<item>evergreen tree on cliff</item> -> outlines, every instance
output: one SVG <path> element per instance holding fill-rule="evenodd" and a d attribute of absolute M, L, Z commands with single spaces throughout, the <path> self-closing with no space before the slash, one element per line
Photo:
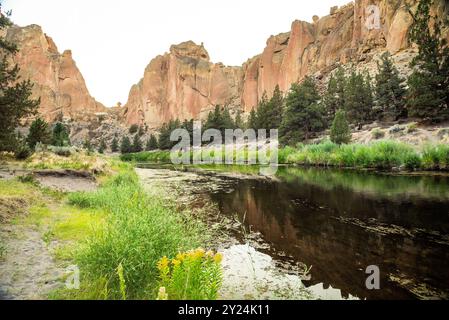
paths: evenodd
<path fill-rule="evenodd" d="M 320 96 L 317 90 L 316 85 L 313 79 L 307 76 L 301 84 L 293 84 L 286 98 L 285 104 L 286 108 L 280 130 L 281 143 L 287 145 L 291 145 L 300 141 L 309 139 L 312 133 L 319 132 L 325 128 L 325 112 L 323 107 L 319 104 Z"/>
<path fill-rule="evenodd" d="M 4 37 L 0 37 L 0 56 L 2 57 L 0 61 L 0 151 L 14 151 L 17 145 L 17 137 L 15 130 L 19 125 L 22 118 L 35 114 L 40 103 L 40 100 L 35 100 L 31 99 L 33 84 L 29 81 L 21 81 L 19 74 L 20 68 L 16 65 L 10 67 L 10 59 L 16 54 L 18 49 L 15 44 L 8 42 Z M 9 13 L 4 14 L 0 13 L 0 34 L 3 34 L 4 30 L 11 26 L 12 24 L 9 18 Z M 0 2 L 0 11 L 1 9 L 1 0 Z"/>
<path fill-rule="evenodd" d="M 342 110 L 338 110 L 336 114 L 331 129 L 330 135 L 331 141 L 337 144 L 348 144 L 351 140 L 351 134 L 349 125 L 346 117 L 346 113 Z"/>
<path fill-rule="evenodd" d="M 437 17 L 432 18 L 430 14 L 431 0 L 421 0 L 414 16 L 414 24 L 411 31 L 411 40 L 418 45 L 419 51 L 418 55 L 413 60 L 411 65 L 414 70 L 408 81 L 409 86 L 408 105 L 411 115 L 432 122 L 438 122 L 449 118 L 449 48 L 446 39 L 442 39 L 441 34 L 441 30 L 443 26 L 441 20 Z M 430 22 L 433 22 L 433 28 L 429 28 Z"/>

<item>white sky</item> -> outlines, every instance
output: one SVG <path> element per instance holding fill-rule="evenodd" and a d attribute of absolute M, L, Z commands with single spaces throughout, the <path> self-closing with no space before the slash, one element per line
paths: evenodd
<path fill-rule="evenodd" d="M 44 31 L 53 38 L 60 51 L 71 48 L 75 60 L 85 79 L 91 95 L 107 106 L 115 105 L 118 101 L 126 103 L 131 85 L 138 82 L 151 59 L 168 51 L 170 46 L 188 40 L 192 40 L 199 44 L 203 42 L 213 62 L 222 62 L 227 65 L 240 65 L 249 58 L 262 52 L 269 36 L 289 31 L 294 19 L 311 21 L 313 15 L 323 16 L 329 14 L 330 6 L 347 4 L 351 0 L 218 0 L 129 0 L 125 1 L 113 0 L 4 0 L 3 6 L 5 10 L 13 9 L 12 21 L 19 25 L 37 24 L 43 27 Z"/>

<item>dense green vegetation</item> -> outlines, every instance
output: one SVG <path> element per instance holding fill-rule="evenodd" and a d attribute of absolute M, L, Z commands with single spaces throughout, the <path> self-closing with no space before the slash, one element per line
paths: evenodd
<path fill-rule="evenodd" d="M 201 223 L 197 221 L 186 213 L 179 213 L 166 199 L 153 195 L 148 195 L 141 186 L 136 175 L 129 167 L 121 166 L 121 173 L 106 182 L 98 191 L 91 193 L 76 193 L 69 195 L 69 204 L 84 210 L 92 210 L 103 214 L 103 222 L 96 227 L 81 244 L 75 255 L 75 260 L 80 267 L 83 275 L 81 291 L 63 293 L 73 298 L 106 299 L 140 299 L 155 299 L 160 285 L 158 263 L 162 257 L 175 258 L 179 252 L 191 250 L 204 244 L 208 234 Z M 124 286 L 126 291 L 125 296 L 123 292 Z M 176 294 L 172 290 L 169 294 Z"/>
<path fill-rule="evenodd" d="M 297 147 L 284 147 L 279 150 L 278 156 L 280 164 L 292 164 L 312 166 L 359 168 L 387 170 L 395 168 L 405 170 L 449 170 L 449 146 L 445 145 L 426 146 L 421 152 L 407 144 L 391 141 L 381 140 L 370 144 L 339 144 L 328 141 L 320 144 L 310 145 L 299 144 Z M 156 151 L 122 155 L 120 160 L 131 162 L 170 163 L 170 151 Z M 247 160 L 248 150 L 243 150 L 233 154 L 235 160 L 240 152 Z M 224 151 L 220 158 L 223 162 L 225 158 Z M 209 152 L 203 151 L 203 155 Z M 192 153 L 189 158 L 193 159 Z"/>

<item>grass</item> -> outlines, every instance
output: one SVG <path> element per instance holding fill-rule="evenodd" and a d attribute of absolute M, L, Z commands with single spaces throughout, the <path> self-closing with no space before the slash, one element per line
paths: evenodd
<path fill-rule="evenodd" d="M 440 171 L 449 170 L 449 145 L 444 145 L 426 146 L 422 152 L 404 143 L 386 140 L 381 140 L 368 144 L 360 144 L 338 145 L 328 141 L 317 144 L 308 145 L 300 144 L 295 148 L 291 147 L 279 148 L 278 157 L 279 164 L 292 164 L 308 166 L 371 169 L 390 170 L 394 168 L 398 168 L 410 170 L 427 170 Z M 147 152 L 122 155 L 121 159 L 125 161 L 140 162 L 147 162 L 170 163 L 170 151 L 159 151 L 157 152 Z M 234 160 L 241 154 L 245 157 L 249 156 L 247 150 L 242 150 L 234 154 Z M 211 152 L 212 158 L 215 154 Z"/>
<path fill-rule="evenodd" d="M 130 299 L 156 299 L 158 288 L 158 276 L 157 263 L 162 256 L 175 257 L 179 252 L 193 249 L 203 245 L 208 235 L 203 224 L 186 214 L 179 213 L 176 208 L 165 200 L 146 194 L 141 186 L 135 173 L 128 166 L 128 170 L 123 170 L 96 192 L 90 193 L 77 193 L 69 195 L 69 204 L 83 210 L 93 210 L 105 213 L 104 222 L 99 224 L 80 246 L 75 259 L 83 276 L 81 291 L 73 292 L 71 298 L 90 299 L 121 299 L 123 295 L 123 283 L 126 283 L 126 296 Z M 84 220 L 79 221 L 72 221 L 68 232 L 65 225 L 59 225 L 59 233 L 73 232 L 73 225 L 80 224 L 84 227 Z M 122 281 L 116 272 L 120 265 L 122 269 L 123 277 Z"/>

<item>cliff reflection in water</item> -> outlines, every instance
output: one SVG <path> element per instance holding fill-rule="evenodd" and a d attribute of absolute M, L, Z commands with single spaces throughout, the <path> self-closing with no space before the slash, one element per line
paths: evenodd
<path fill-rule="evenodd" d="M 341 289 L 343 293 L 370 299 L 398 299 L 424 297 L 445 297 L 449 291 L 449 179 L 445 177 L 399 177 L 369 173 L 309 169 L 285 168 L 279 170 L 278 181 L 252 180 L 240 180 L 232 193 L 218 193 L 211 195 L 223 213 L 239 215 L 242 220 L 246 214 L 245 223 L 262 234 L 275 248 L 312 267 L 312 279 L 307 285 L 322 283 Z M 365 286 L 366 275 L 365 270 L 368 265 L 378 265 L 381 271 L 381 291 L 368 291 Z"/>

